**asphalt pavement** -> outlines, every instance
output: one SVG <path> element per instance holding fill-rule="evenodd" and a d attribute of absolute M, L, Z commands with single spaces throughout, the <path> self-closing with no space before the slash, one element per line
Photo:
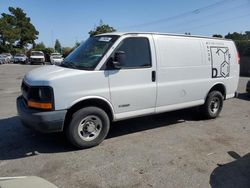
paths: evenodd
<path fill-rule="evenodd" d="M 15 100 L 20 93 L 20 87 L 22 79 L 25 73 L 40 65 L 0 65 L 0 177 L 11 176 L 24 176 L 33 175 L 42 177 L 58 186 L 63 188 L 86 187 L 154 187 L 170 188 L 191 187 L 197 188 L 204 187 L 237 187 L 250 187 L 250 99 L 245 92 L 245 86 L 249 78 L 241 77 L 238 90 L 240 97 L 225 101 L 222 113 L 216 120 L 202 120 L 195 109 L 188 109 L 151 116 L 144 117 L 113 123 L 107 139 L 97 147 L 83 150 L 75 150 L 66 140 L 63 134 L 39 134 L 23 127 L 16 113 Z"/>

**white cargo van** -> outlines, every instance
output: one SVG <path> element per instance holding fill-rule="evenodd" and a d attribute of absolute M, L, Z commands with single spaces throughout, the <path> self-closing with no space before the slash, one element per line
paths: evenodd
<path fill-rule="evenodd" d="M 229 40 L 205 37 L 155 33 L 111 33 L 93 36 L 75 50 L 64 60 L 60 66 L 47 66 L 36 69 L 25 75 L 22 84 L 22 95 L 17 100 L 17 108 L 23 124 L 36 130 L 46 132 L 65 131 L 70 142 L 80 148 L 84 148 L 94 146 L 102 142 L 108 133 L 111 122 L 139 116 L 159 113 L 196 106 L 200 106 L 200 112 L 206 118 L 214 118 L 218 116 L 223 106 L 223 100 L 234 97 L 237 87 L 239 76 L 239 63 L 238 54 L 234 42 Z"/>

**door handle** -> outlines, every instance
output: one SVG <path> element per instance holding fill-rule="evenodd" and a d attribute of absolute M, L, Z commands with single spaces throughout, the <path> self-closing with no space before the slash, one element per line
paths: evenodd
<path fill-rule="evenodd" d="M 156 71 L 152 71 L 152 82 L 155 82 L 156 80 Z"/>

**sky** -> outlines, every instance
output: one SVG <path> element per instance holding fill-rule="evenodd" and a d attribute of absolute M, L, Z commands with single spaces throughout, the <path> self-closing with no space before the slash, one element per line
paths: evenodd
<path fill-rule="evenodd" d="M 224 35 L 230 32 L 244 32 L 250 30 L 250 0 L 211 0 L 207 1 L 195 0 L 176 0 L 172 1 L 160 0 L 125 0 L 108 0 L 104 1 L 92 0 L 0 0 L 0 13 L 8 13 L 9 6 L 22 8 L 38 31 L 39 35 L 36 42 L 43 42 L 48 47 L 53 47 L 57 38 L 64 47 L 70 47 L 74 46 L 75 42 L 80 42 L 85 40 L 89 37 L 88 32 L 100 23 L 100 20 L 116 29 L 120 32 L 132 31 L 149 32 L 184 33 L 190 33 L 193 35 L 200 35 L 211 36 L 214 34 L 220 34 Z"/>

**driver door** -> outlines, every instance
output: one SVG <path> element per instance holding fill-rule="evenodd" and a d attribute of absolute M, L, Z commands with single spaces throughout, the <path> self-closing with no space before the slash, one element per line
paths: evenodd
<path fill-rule="evenodd" d="M 156 71 L 154 49 L 152 36 L 146 36 L 140 35 L 135 37 L 128 37 L 122 40 L 118 46 L 114 51 L 114 53 L 120 51 L 124 52 L 125 56 L 123 63 L 119 69 L 108 70 L 111 100 L 115 111 L 115 119 L 123 119 L 129 117 L 136 116 L 153 113 L 155 112 L 156 96 Z"/>

